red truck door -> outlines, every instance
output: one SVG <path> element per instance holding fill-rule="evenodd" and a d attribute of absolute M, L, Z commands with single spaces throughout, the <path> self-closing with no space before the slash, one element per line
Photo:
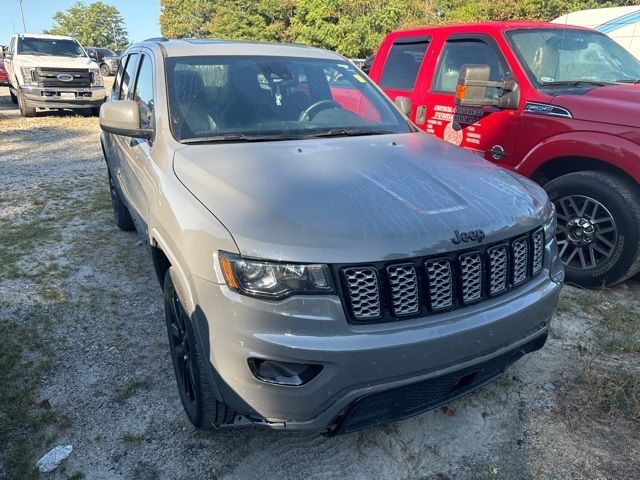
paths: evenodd
<path fill-rule="evenodd" d="M 407 97 L 411 100 L 412 108 L 409 118 L 415 123 L 417 107 L 421 89 L 420 85 L 424 75 L 418 76 L 425 59 L 431 40 L 431 36 L 409 36 L 396 38 L 390 47 L 379 79 L 374 79 L 391 99 L 395 101 L 396 97 L 401 96 Z M 424 115 L 424 111 L 418 113 Z"/>
<path fill-rule="evenodd" d="M 519 110 L 506 110 L 455 106 L 454 98 L 459 72 L 464 64 L 487 64 L 490 68 L 490 80 L 503 80 L 511 77 L 507 62 L 493 39 L 487 35 L 479 34 L 451 34 L 442 45 L 434 73 L 424 94 L 418 101 L 417 108 L 426 108 L 426 117 L 424 122 L 416 122 L 419 127 L 452 143 L 470 150 L 489 160 L 499 161 L 506 166 L 512 163 L 518 129 Z"/>

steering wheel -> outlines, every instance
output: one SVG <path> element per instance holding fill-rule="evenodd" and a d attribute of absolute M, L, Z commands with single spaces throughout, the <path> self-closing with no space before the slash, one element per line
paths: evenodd
<path fill-rule="evenodd" d="M 321 111 L 327 109 L 333 108 L 337 108 L 341 109 L 342 107 L 340 104 L 333 100 L 324 99 L 314 103 L 301 112 L 298 118 L 298 121 L 303 121 L 308 122 L 314 117 Z"/>

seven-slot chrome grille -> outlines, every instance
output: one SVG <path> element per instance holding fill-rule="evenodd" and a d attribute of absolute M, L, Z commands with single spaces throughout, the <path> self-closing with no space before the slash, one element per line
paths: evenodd
<path fill-rule="evenodd" d="M 510 291 L 543 270 L 545 241 L 543 229 L 539 228 L 527 234 L 513 238 L 499 244 L 480 246 L 473 251 L 456 252 L 425 258 L 419 258 L 381 265 L 351 266 L 339 268 L 344 295 L 351 320 L 362 323 L 389 321 L 461 307 Z"/>

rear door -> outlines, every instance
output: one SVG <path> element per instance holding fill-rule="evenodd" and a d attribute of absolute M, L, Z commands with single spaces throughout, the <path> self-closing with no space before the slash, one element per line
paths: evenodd
<path fill-rule="evenodd" d="M 489 160 L 496 161 L 506 161 L 513 156 L 517 134 L 519 117 L 516 110 L 506 110 L 494 108 L 479 108 L 455 106 L 454 99 L 459 73 L 464 64 L 485 64 L 490 66 L 490 80 L 499 81 L 512 78 L 512 74 L 502 53 L 493 39 L 485 34 L 467 35 L 453 34 L 447 38 L 441 50 L 431 82 L 425 97 L 426 113 L 426 121 L 422 127 L 428 132 L 469 150 Z"/>
<path fill-rule="evenodd" d="M 415 36 L 399 37 L 394 40 L 388 52 L 380 77 L 377 82 L 389 97 L 395 101 L 396 97 L 401 96 L 408 97 L 411 101 L 412 108 L 409 117 L 414 123 L 419 123 L 424 112 L 419 106 L 421 95 L 422 76 L 420 72 L 427 63 L 426 59 L 429 53 L 429 46 L 431 42 L 431 36 Z"/>

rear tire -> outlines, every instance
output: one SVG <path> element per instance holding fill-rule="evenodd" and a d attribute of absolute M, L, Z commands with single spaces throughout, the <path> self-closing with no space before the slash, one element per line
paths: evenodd
<path fill-rule="evenodd" d="M 558 222 L 558 228 L 556 235 L 561 258 L 565 266 L 566 282 L 589 288 L 611 285 L 626 280 L 640 271 L 640 192 L 638 184 L 620 176 L 600 171 L 583 171 L 560 176 L 543 186 L 556 207 Z"/>
<path fill-rule="evenodd" d="M 36 107 L 31 106 L 28 101 L 22 93 L 19 93 L 17 99 L 20 112 L 23 117 L 36 117 Z"/>
<path fill-rule="evenodd" d="M 131 215 L 120 194 L 116 187 L 115 182 L 110 171 L 108 171 L 110 193 L 115 222 L 118 228 L 124 231 L 132 231 L 135 227 Z"/>
<path fill-rule="evenodd" d="M 190 421 L 196 428 L 206 429 L 225 424 L 232 423 L 236 413 L 225 404 L 217 400 L 206 374 L 206 364 L 208 360 L 200 349 L 192 323 L 191 319 L 184 306 L 189 304 L 182 301 L 185 297 L 185 293 L 180 287 L 179 281 L 174 281 L 174 268 L 170 267 L 165 274 L 164 283 L 164 292 L 165 314 L 171 356 L 180 397 L 185 412 Z"/>
<path fill-rule="evenodd" d="M 18 99 L 16 95 L 10 89 L 10 94 L 11 102 L 14 104 L 18 104 Z"/>

